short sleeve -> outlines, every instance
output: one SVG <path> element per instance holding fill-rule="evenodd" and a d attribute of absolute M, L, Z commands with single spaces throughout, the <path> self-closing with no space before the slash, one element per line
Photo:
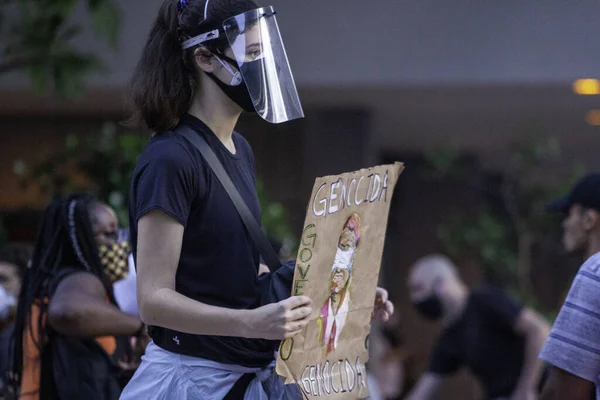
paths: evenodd
<path fill-rule="evenodd" d="M 243 136 L 236 132 L 234 132 L 236 143 L 243 147 L 243 153 L 249 165 L 249 171 L 251 172 L 252 178 L 256 185 L 256 167 L 255 158 L 251 147 L 247 140 Z"/>
<path fill-rule="evenodd" d="M 498 324 L 508 328 L 513 328 L 515 325 L 523 307 L 518 303 L 502 291 L 494 288 L 489 288 L 476 294 L 474 301 L 483 312 L 486 317 L 490 320 Z"/>
<path fill-rule="evenodd" d="M 450 335 L 442 334 L 435 346 L 428 370 L 430 372 L 440 375 L 449 375 L 454 373 L 461 367 L 462 363 L 456 351 L 455 352 L 456 346 Z"/>
<path fill-rule="evenodd" d="M 553 326 L 550 334 L 540 354 L 540 358 L 557 367 L 581 378 L 595 383 L 600 373 L 600 297 L 598 293 L 600 289 L 600 278 L 597 273 L 600 262 L 599 256 L 595 256 L 582 267 L 575 278 L 568 295 Z"/>
<path fill-rule="evenodd" d="M 135 196 L 135 215 L 136 221 L 153 209 L 159 210 L 169 215 L 185 226 L 193 203 L 198 191 L 199 181 L 199 173 L 195 171 L 194 164 L 187 150 L 178 142 L 174 139 L 165 139 L 159 142 L 151 144 L 140 160 L 134 179 L 133 195 Z"/>

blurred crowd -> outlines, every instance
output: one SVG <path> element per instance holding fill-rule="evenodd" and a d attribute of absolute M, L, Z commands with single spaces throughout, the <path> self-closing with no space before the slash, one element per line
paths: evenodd
<path fill-rule="evenodd" d="M 41 221 L 35 245 L 27 243 L 10 243 L 0 253 L 0 315 L 1 319 L 0 346 L 0 365 L 4 397 L 11 398 L 20 391 L 20 398 L 37 399 L 46 383 L 54 380 L 45 378 L 43 366 L 47 363 L 60 367 L 65 375 L 73 377 L 66 384 L 73 386 L 72 392 L 81 398 L 83 385 L 94 389 L 94 383 L 77 381 L 77 368 L 98 368 L 109 376 L 113 368 L 118 370 L 119 387 L 114 388 L 116 394 L 124 387 L 139 365 L 148 337 L 137 311 L 135 270 L 128 240 L 128 230 L 120 229 L 115 211 L 109 206 L 98 201 L 87 195 L 74 194 L 55 201 L 47 207 Z M 45 346 L 57 346 L 62 359 L 46 359 Z M 83 357 L 79 360 L 73 359 L 74 350 Z"/>
<path fill-rule="evenodd" d="M 425 371 L 417 371 L 411 346 L 403 338 L 403 318 L 397 315 L 385 324 L 373 322 L 369 343 L 369 383 L 372 400 L 422 400 L 445 398 L 440 392 L 444 382 L 465 367 L 480 384 L 486 400 L 593 399 L 600 365 L 600 345 L 595 337 L 600 328 L 600 175 L 591 174 L 582 179 L 567 196 L 547 206 L 548 211 L 563 213 L 563 243 L 566 251 L 581 254 L 585 261 L 578 273 L 553 328 L 536 310 L 518 303 L 499 288 L 489 286 L 469 288 L 461 278 L 458 267 L 444 254 L 424 255 L 410 267 L 406 287 L 415 311 L 425 319 L 441 323 L 442 331 L 430 352 L 431 356 Z M 74 194 L 54 201 L 44 212 L 35 243 L 9 243 L 0 252 L 0 371 L 3 398 L 38 399 L 59 381 L 79 399 L 85 391 L 107 390 L 101 378 L 117 371 L 118 384 L 111 388 L 115 399 L 133 375 L 150 340 L 138 314 L 136 295 L 136 275 L 127 230 L 121 228 L 114 209 L 86 194 Z M 82 382 L 77 376 L 77 369 L 95 368 L 101 382 Z M 52 364 L 55 379 L 46 379 L 44 366 Z M 54 346 L 53 359 L 45 358 L 44 346 Z"/>
<path fill-rule="evenodd" d="M 428 366 L 415 383 L 414 370 L 406 345 L 389 333 L 389 328 L 379 329 L 372 343 L 371 371 L 378 390 L 373 399 L 393 399 L 426 400 L 444 397 L 440 390 L 446 380 L 454 375 L 462 368 L 467 368 L 480 385 L 487 400 L 513 400 L 558 399 L 581 400 L 598 399 L 597 385 L 600 374 L 600 342 L 598 336 L 600 322 L 600 174 L 589 174 L 580 180 L 569 193 L 546 206 L 546 211 L 563 215 L 563 244 L 565 252 L 579 254 L 583 261 L 553 326 L 536 310 L 518 303 L 500 289 L 490 286 L 468 288 L 459 275 L 457 266 L 448 258 L 442 255 L 428 255 L 417 260 L 410 270 L 407 284 L 414 309 L 425 319 L 441 321 L 442 330 L 432 349 Z"/>
<path fill-rule="evenodd" d="M 121 221 L 111 206 L 86 193 L 71 193 L 46 205 L 33 243 L 11 242 L 0 249 L 0 400 L 283 400 L 309 397 L 299 386 L 285 386 L 273 367 L 279 342 L 306 332 L 313 317 L 311 297 L 291 293 L 295 265 L 279 263 L 259 225 L 264 216 L 257 191 L 255 156 L 248 141 L 234 131 L 242 111 L 275 125 L 305 117 L 273 7 L 260 7 L 252 0 L 163 0 L 144 44 L 136 44 L 136 33 L 149 15 L 150 1 L 123 10 L 124 47 L 119 40 L 120 6 L 126 2 L 89 0 L 87 18 L 74 0 L 6 2 L 0 74 L 27 72 L 38 92 L 47 86 L 57 93 L 76 92 L 86 74 L 104 69 L 101 62 L 109 50 L 88 52 L 99 43 L 75 39 L 89 27 L 120 49 L 111 63 L 121 68 L 96 88 L 116 86 L 138 47 L 141 52 L 126 93 L 128 98 L 127 128 L 156 133 L 141 153 L 133 139 L 97 147 L 122 148 L 130 162 L 137 158 L 135 171 L 120 159 L 96 153 L 98 163 L 72 162 L 78 152 L 78 136 L 67 137 L 67 152 L 53 158 L 96 171 L 101 180 L 129 187 L 129 221 Z M 514 146 L 515 162 L 482 160 L 503 153 L 497 144 L 521 133 L 507 134 L 504 129 L 543 114 L 543 125 L 565 130 L 567 118 L 580 108 L 540 101 L 556 93 L 564 96 L 558 83 L 586 69 L 562 69 L 561 62 L 572 58 L 566 50 L 582 53 L 579 63 L 594 53 L 569 45 L 569 35 L 561 35 L 553 51 L 538 48 L 561 29 L 552 22 L 562 22 L 564 11 L 558 4 L 517 9 L 513 3 L 479 9 L 470 3 L 468 13 L 446 2 L 444 7 L 419 4 L 403 13 L 359 1 L 334 18 L 309 19 L 304 34 L 299 25 L 288 25 L 297 46 L 304 42 L 306 68 L 299 76 L 312 94 L 316 120 L 292 128 L 277 146 L 278 159 L 269 158 L 275 147 L 266 147 L 267 169 L 285 159 L 297 173 L 297 182 L 278 170 L 273 179 L 286 179 L 294 187 L 316 170 L 355 165 L 379 152 L 420 151 L 432 169 L 427 175 L 469 175 L 513 201 L 498 215 L 520 214 L 521 198 L 541 197 L 537 189 L 523 196 L 513 195 L 526 179 L 503 179 L 539 165 L 545 154 L 558 154 L 558 145 Z M 524 304 L 503 288 L 489 285 L 470 287 L 460 261 L 443 254 L 419 254 L 411 265 L 386 265 L 407 272 L 397 294 L 378 287 L 375 291 L 366 369 L 371 400 L 405 400 L 465 399 L 467 390 L 451 393 L 446 388 L 459 373 L 465 371 L 479 384 L 482 400 L 600 400 L 600 174 L 588 174 L 561 198 L 547 205 L 547 213 L 562 215 L 563 251 L 581 256 L 581 265 L 555 320 L 550 321 L 533 302 Z M 360 235 L 360 217 L 350 215 L 338 241 L 328 300 L 320 305 L 320 339 L 327 354 L 334 350 L 350 309 L 351 288 L 349 284 Z M 19 130 L 10 120 L 5 138 L 30 128 L 46 135 L 46 126 L 56 111 L 76 104 L 70 101 L 56 107 L 53 98 L 41 99 L 38 114 L 13 111 L 33 107 L 26 99 L 6 116 L 24 119 L 41 114 L 44 119 Z M 423 320 L 423 329 L 440 332 L 426 351 L 409 341 L 410 318 L 396 312 L 390 299 L 410 301 L 411 310 Z M 469 151 L 483 151 L 484 142 L 474 137 L 482 129 L 490 137 L 480 158 L 461 167 L 464 154 L 453 146 L 438 154 L 425 150 L 451 136 L 469 144 Z M 21 178 L 60 183 L 61 193 L 67 179 L 45 173 L 74 165 L 26 168 L 23 160 L 13 164 Z M 536 92 L 537 102 L 506 95 L 524 82 L 549 81 Z M 111 101 L 87 102 L 75 115 L 79 125 L 89 115 L 96 119 L 111 114 L 100 105 Z M 342 39 L 371 57 L 355 57 L 337 69 L 344 59 L 331 50 Z M 490 87 L 503 94 L 484 108 L 459 90 L 458 81 L 474 84 L 470 90 L 487 103 Z M 575 93 L 600 95 L 600 81 L 586 78 L 574 86 Z M 529 230 L 530 220 L 512 224 L 503 240 L 515 245 L 514 234 Z M 398 120 L 405 129 L 429 133 L 397 141 Z M 485 164 L 503 163 L 503 173 L 478 176 Z M 294 163 L 306 160 L 327 159 L 327 163 L 303 170 Z M 328 150 L 342 142 L 340 161 L 330 164 Z M 403 43 L 393 35 L 428 29 L 416 42 L 409 33 Z M 585 122 L 600 126 L 600 110 L 590 110 Z M 552 53 L 559 62 L 549 71 L 542 55 Z M 106 190 L 103 198 L 126 197 L 125 190 Z M 553 27 L 547 31 L 511 29 L 522 25 Z M 531 14 L 542 15 L 543 23 L 521 24 Z M 570 111 L 548 121 L 545 109 Z M 507 61 L 478 68 L 491 55 Z M 414 63 L 399 66 L 407 53 L 415 53 Z M 511 261 L 502 251 L 490 250 L 500 256 L 502 268 Z M 583 148 L 588 138 L 571 143 L 569 149 Z M 13 142 L 11 149 L 29 148 L 27 141 Z M 288 142 L 290 137 L 309 132 L 309 138 Z M 9 84 L 6 99 L 20 98 Z M 453 130 L 441 136 L 439 128 L 454 125 Z M 315 49 L 314 41 L 322 36 L 328 40 Z M 288 22 L 301 21 L 298 8 Z M 330 201 L 340 198 L 331 184 Z M 325 97 L 318 87 L 336 89 Z M 518 43 L 513 54 L 506 53 L 511 43 Z M 66 130 L 59 124 L 51 129 L 58 134 Z M 424 243 L 422 248 L 436 248 L 439 243 Z M 106 128 L 106 139 L 118 136 Z M 387 194 L 388 174 L 381 183 Z M 406 91 L 404 103 L 395 93 Z M 403 85 L 422 81 L 414 89 Z M 546 170 L 539 177 L 551 181 Z M 448 89 L 450 101 L 441 101 Z M 119 171 L 106 171 L 119 163 Z"/>

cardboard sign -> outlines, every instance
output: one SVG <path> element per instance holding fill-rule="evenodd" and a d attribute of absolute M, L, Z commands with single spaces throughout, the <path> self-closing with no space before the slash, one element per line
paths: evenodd
<path fill-rule="evenodd" d="M 297 383 L 306 399 L 362 399 L 369 396 L 365 364 L 368 359 L 368 338 L 392 194 L 397 180 L 403 169 L 401 162 L 338 175 L 318 178 L 315 183 L 308 208 L 298 253 L 292 295 L 307 295 L 313 300 L 313 311 L 308 325 L 302 333 L 281 343 L 276 368 L 277 373 L 286 378 L 286 384 Z"/>

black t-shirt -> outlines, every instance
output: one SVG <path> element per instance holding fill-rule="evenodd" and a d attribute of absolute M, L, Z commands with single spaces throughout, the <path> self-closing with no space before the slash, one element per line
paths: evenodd
<path fill-rule="evenodd" d="M 206 304 L 233 309 L 253 309 L 260 305 L 257 271 L 259 263 L 259 256 L 231 200 L 196 147 L 181 135 L 169 131 L 154 136 L 143 152 L 134 173 L 130 197 L 130 224 L 133 255 L 137 256 L 137 221 L 151 210 L 157 209 L 171 216 L 184 226 L 181 254 L 176 274 L 176 289 L 179 293 Z M 151 327 L 148 332 L 157 345 L 172 352 L 204 358 L 224 363 L 255 367 L 266 366 L 273 358 L 273 352 L 266 340 L 186 334 L 159 327 Z M 180 120 L 203 136 L 214 151 L 246 203 L 256 218 L 260 221 L 260 209 L 255 186 L 254 159 L 250 146 L 242 136 L 234 132 L 233 137 L 236 153 L 232 154 L 203 122 L 190 115 L 186 115 Z"/>
<path fill-rule="evenodd" d="M 499 290 L 490 288 L 474 290 L 470 295 L 462 316 L 453 324 L 445 329 L 438 340 L 432 358 L 429 371 L 441 375 L 446 375 L 454 373 L 462 366 L 467 366 L 484 387 L 487 395 L 492 398 L 511 395 L 517 383 L 523 365 L 524 357 L 525 338 L 514 331 L 514 326 L 522 308 Z"/>
<path fill-rule="evenodd" d="M 10 362 L 11 358 L 11 342 L 12 336 L 14 332 L 14 323 L 11 323 L 4 328 L 0 333 L 0 389 L 4 388 L 5 384 L 6 374 L 10 371 L 12 366 Z"/>

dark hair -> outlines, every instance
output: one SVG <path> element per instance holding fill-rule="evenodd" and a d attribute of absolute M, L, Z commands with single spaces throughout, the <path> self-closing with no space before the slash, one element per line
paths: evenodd
<path fill-rule="evenodd" d="M 34 331 L 31 312 L 34 302 L 39 305 L 40 311 L 37 323 L 38 336 L 35 345 L 41 351 L 47 340 L 48 332 L 45 322 L 49 302 L 41 300 L 50 298 L 54 279 L 63 268 L 81 269 L 97 276 L 105 284 L 111 303 L 117 304 L 104 276 L 90 220 L 90 209 L 96 202 L 91 196 L 84 194 L 74 194 L 64 198 L 56 200 L 46 208 L 38 231 L 31 264 L 24 277 L 18 304 L 12 346 L 12 373 L 9 377 L 10 390 L 18 394 L 23 364 L 23 335 L 26 329 L 30 330 L 32 337 Z"/>
<path fill-rule="evenodd" d="M 256 4 L 251 0 L 210 0 L 207 10 L 207 20 L 204 19 L 206 0 L 190 0 L 179 10 L 179 0 L 165 0 L 159 11 L 131 80 L 129 91 L 131 110 L 130 124 L 159 132 L 172 128 L 177 125 L 181 116 L 188 110 L 199 84 L 193 55 L 195 47 L 184 50 L 180 47 L 182 41 L 217 27 L 228 18 L 256 8 Z M 218 40 L 213 43 L 207 43 L 205 47 L 225 46 L 226 42 Z"/>
<path fill-rule="evenodd" d="M 16 266 L 20 278 L 23 279 L 28 265 L 32 257 L 33 253 L 33 246 L 28 243 L 22 243 L 14 242 L 16 243 L 11 243 L 4 247 L 0 252 L 0 262 L 10 263 Z"/>

